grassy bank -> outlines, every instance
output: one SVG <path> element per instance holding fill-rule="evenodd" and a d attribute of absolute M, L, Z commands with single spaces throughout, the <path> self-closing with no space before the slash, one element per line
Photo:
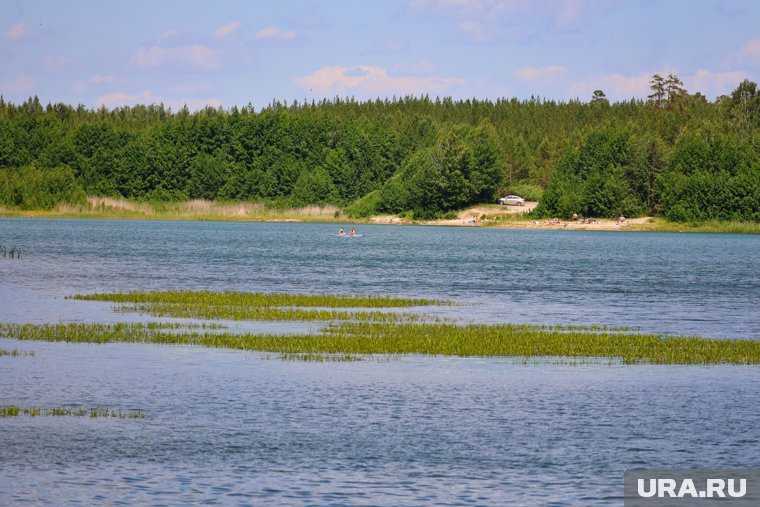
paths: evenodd
<path fill-rule="evenodd" d="M 63 204 L 51 209 L 22 210 L 0 207 L 0 217 L 13 218 L 72 218 L 97 219 L 198 220 L 229 221 L 287 221 L 310 222 L 337 222 L 341 212 L 336 206 L 309 206 L 294 208 L 284 208 L 272 207 L 260 202 L 223 202 L 198 199 L 178 202 L 142 202 L 123 199 L 89 196 L 86 204 L 80 205 Z"/>
<path fill-rule="evenodd" d="M 632 225 L 629 230 L 636 231 L 657 232 L 704 233 L 745 234 L 760 234 L 760 223 L 756 222 L 742 222 L 730 221 L 724 222 L 712 221 L 701 223 L 686 223 L 670 222 L 663 218 L 651 218 L 645 223 Z"/>

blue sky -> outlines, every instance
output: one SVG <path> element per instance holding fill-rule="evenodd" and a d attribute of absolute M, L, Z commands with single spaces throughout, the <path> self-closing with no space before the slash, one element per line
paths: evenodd
<path fill-rule="evenodd" d="M 652 73 L 676 73 L 690 92 L 700 91 L 710 99 L 733 90 L 742 79 L 760 79 L 760 2 L 753 0 L 495 0 L 276 1 L 248 2 L 212 1 L 0 0 L 0 94 L 15 103 L 37 94 L 41 101 L 112 107 L 142 103 L 162 103 L 176 110 L 185 103 L 194 110 L 207 105 L 228 107 L 252 103 L 257 109 L 271 102 L 353 96 L 358 99 L 427 94 L 440 97 L 495 99 L 503 97 L 589 100 L 594 89 L 603 89 L 612 101 L 646 97 Z"/>

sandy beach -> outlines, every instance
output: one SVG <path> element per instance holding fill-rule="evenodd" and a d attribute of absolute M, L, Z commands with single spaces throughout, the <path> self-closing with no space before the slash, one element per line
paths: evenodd
<path fill-rule="evenodd" d="M 458 212 L 456 219 L 424 220 L 420 221 L 410 220 L 394 215 L 388 215 L 373 217 L 368 222 L 379 224 L 409 224 L 451 226 L 516 228 L 537 229 L 597 230 L 619 230 L 634 226 L 640 226 L 649 222 L 651 217 L 642 217 L 621 221 L 613 219 L 588 219 L 568 220 L 553 219 L 549 220 L 538 219 L 532 220 L 521 219 L 520 215 L 532 210 L 539 204 L 536 202 L 526 202 L 524 206 L 485 205 L 472 207 Z"/>

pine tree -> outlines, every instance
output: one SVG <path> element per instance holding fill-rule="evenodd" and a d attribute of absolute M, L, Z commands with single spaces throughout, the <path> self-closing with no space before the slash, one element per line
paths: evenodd
<path fill-rule="evenodd" d="M 648 97 L 655 107 L 655 109 L 660 110 L 662 107 L 662 103 L 666 96 L 666 89 L 665 80 L 658 74 L 654 74 L 650 82 L 650 89 L 654 92 L 648 96 Z"/>
<path fill-rule="evenodd" d="M 673 74 L 669 74 L 667 79 L 664 83 L 665 90 L 667 97 L 666 109 L 670 110 L 675 102 L 686 94 L 686 90 L 683 87 L 683 82 L 678 77 Z"/>

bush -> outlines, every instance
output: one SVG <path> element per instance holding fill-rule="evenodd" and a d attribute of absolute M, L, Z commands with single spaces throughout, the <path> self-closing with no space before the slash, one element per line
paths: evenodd
<path fill-rule="evenodd" d="M 346 215 L 351 218 L 364 218 L 378 213 L 378 208 L 382 198 L 380 190 L 376 190 L 358 199 L 348 206 L 345 210 Z"/>
<path fill-rule="evenodd" d="M 25 209 L 52 209 L 60 204 L 85 205 L 87 201 L 85 193 L 71 170 L 67 168 L 47 169 L 39 169 L 33 166 L 26 166 L 14 169 L 0 169 L 0 204 L 14 208 Z"/>

